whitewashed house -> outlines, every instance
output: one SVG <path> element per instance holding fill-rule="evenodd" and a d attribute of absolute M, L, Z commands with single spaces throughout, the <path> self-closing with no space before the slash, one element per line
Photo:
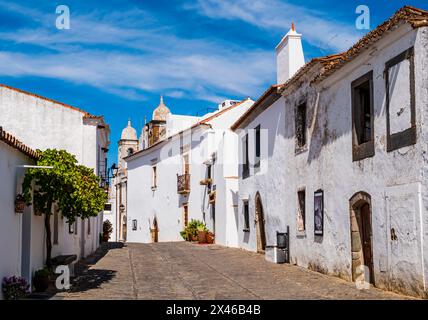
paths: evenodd
<path fill-rule="evenodd" d="M 4 130 L 17 137 L 30 148 L 44 150 L 49 148 L 62 149 L 76 156 L 79 163 L 93 169 L 96 174 L 101 177 L 103 185 L 107 185 L 107 165 L 106 160 L 109 144 L 109 127 L 104 121 L 102 117 L 94 116 L 84 111 L 69 105 L 4 85 L 0 85 L 0 102 L 1 124 Z M 52 220 L 52 257 L 59 255 L 77 255 L 78 259 L 93 253 L 99 247 L 99 236 L 102 231 L 102 213 L 98 216 L 83 220 L 79 219 L 72 227 L 68 225 L 58 212 L 54 212 Z"/>
<path fill-rule="evenodd" d="M 253 101 L 248 99 L 239 102 L 228 100 L 219 105 L 218 110 L 201 117 L 172 115 L 163 102 L 153 111 L 153 119 L 143 128 L 142 149 L 124 158 L 127 163 L 127 181 L 128 185 L 127 208 L 127 242 L 182 241 L 180 233 L 191 219 L 203 220 L 209 229 L 215 233 L 217 243 L 233 246 L 238 246 L 236 218 L 237 219 L 237 184 L 236 148 L 233 144 L 234 139 L 227 141 L 230 132 L 230 125 L 252 105 Z M 223 163 L 229 163 L 235 161 L 234 165 L 219 170 Z M 233 231 L 229 237 L 226 233 L 226 223 Z M 212 183 L 206 184 L 208 178 Z"/>
<path fill-rule="evenodd" d="M 239 136 L 241 159 L 249 158 L 249 165 L 241 165 L 239 185 L 239 241 L 241 247 L 251 250 L 271 250 L 277 243 L 276 233 L 289 231 L 289 252 L 292 263 L 351 281 L 363 280 L 382 288 L 426 297 L 428 290 L 428 203 L 427 176 L 428 62 L 428 12 L 405 6 L 388 20 L 368 34 L 347 51 L 341 54 L 312 60 L 289 78 L 278 77 L 283 83 L 270 89 L 232 127 Z M 267 139 L 257 138 L 257 130 L 266 131 Z M 256 147 L 260 150 L 260 168 L 254 167 L 259 161 L 255 154 Z M 278 59 L 279 65 L 285 61 Z"/>
<path fill-rule="evenodd" d="M 37 153 L 19 141 L 17 138 L 6 132 L 0 126 L 0 174 L 2 182 L 0 188 L 0 281 L 5 277 L 9 277 L 14 275 L 25 277 L 31 284 L 31 275 L 33 271 L 44 266 L 44 237 L 43 228 L 44 222 L 43 218 L 31 214 L 32 210 L 31 207 L 26 207 L 24 213 L 15 213 L 15 197 L 23 191 L 21 187 L 25 172 L 24 165 L 33 165 L 37 157 Z M 3 295 L 0 289 L 0 301 Z"/>

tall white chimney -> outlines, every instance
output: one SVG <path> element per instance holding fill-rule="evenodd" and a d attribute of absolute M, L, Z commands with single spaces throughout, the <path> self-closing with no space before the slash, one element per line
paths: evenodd
<path fill-rule="evenodd" d="M 294 24 L 293 22 L 291 28 L 289 31 L 283 38 L 276 48 L 277 77 L 277 84 L 282 84 L 292 77 L 305 63 L 304 56 L 301 39 L 302 35 L 297 33 L 295 30 Z"/>

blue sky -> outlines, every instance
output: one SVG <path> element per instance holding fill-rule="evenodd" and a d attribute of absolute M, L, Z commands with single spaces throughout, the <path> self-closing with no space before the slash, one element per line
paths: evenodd
<path fill-rule="evenodd" d="M 139 133 L 145 117 L 150 120 L 153 109 L 158 105 L 160 93 L 164 95 L 166 103 L 175 114 L 202 114 L 209 108 L 214 107 L 225 98 L 241 99 L 247 97 L 255 99 L 271 84 L 275 83 L 275 63 L 274 48 L 294 21 L 298 32 L 303 34 L 305 59 L 339 52 L 348 48 L 367 31 L 355 29 L 356 7 L 362 3 L 369 6 L 371 13 L 371 28 L 377 26 L 405 4 L 428 9 L 427 0 L 401 1 L 397 0 L 343 1 L 310 0 L 300 1 L 263 0 L 243 1 L 200 0 L 192 1 L 157 0 L 106 0 L 79 1 L 75 0 L 51 1 L 0 1 L 0 82 L 70 104 L 97 115 L 103 115 L 112 128 L 109 164 L 116 161 L 117 139 L 130 116 Z M 59 30 L 55 28 L 56 7 L 61 4 L 69 6 L 71 13 L 71 30 Z"/>

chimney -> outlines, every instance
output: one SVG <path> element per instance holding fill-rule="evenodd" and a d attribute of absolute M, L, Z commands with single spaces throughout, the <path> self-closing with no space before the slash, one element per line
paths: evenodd
<path fill-rule="evenodd" d="M 305 64 L 303 51 L 301 39 L 302 35 L 297 33 L 295 29 L 294 23 L 293 22 L 291 28 L 289 31 L 283 38 L 276 48 L 277 77 L 277 84 L 283 84 L 289 79 Z"/>

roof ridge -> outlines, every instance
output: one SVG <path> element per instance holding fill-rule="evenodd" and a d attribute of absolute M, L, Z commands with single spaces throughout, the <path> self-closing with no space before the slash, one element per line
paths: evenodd
<path fill-rule="evenodd" d="M 428 26 L 428 11 L 410 6 L 406 5 L 397 10 L 393 15 L 373 29 L 361 38 L 353 45 L 349 49 L 342 53 L 342 60 L 325 67 L 324 72 L 316 77 L 315 81 L 325 79 L 345 63 L 352 60 L 356 56 L 357 56 L 362 49 L 380 39 L 383 34 L 389 31 L 402 21 L 410 24 L 414 28 L 425 26 Z"/>
<path fill-rule="evenodd" d="M 226 108 L 222 109 L 219 110 L 210 116 L 205 119 L 201 119 L 203 120 L 197 122 L 202 124 L 206 123 L 228 111 L 242 104 L 251 99 L 248 97 L 239 102 L 232 105 Z"/>
<path fill-rule="evenodd" d="M 9 133 L 3 130 L 3 127 L 0 126 L 0 141 L 2 141 L 9 145 L 13 148 L 28 156 L 33 159 L 37 159 L 40 157 L 39 153 L 26 145 L 16 138 L 16 137 Z"/>

